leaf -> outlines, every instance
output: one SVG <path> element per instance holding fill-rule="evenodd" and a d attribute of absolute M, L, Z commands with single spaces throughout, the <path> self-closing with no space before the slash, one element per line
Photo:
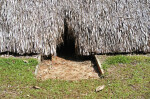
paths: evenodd
<path fill-rule="evenodd" d="M 28 63 L 28 61 L 27 60 L 23 60 L 24 63 Z"/>
<path fill-rule="evenodd" d="M 102 91 L 105 87 L 105 85 L 101 85 L 103 86 L 99 86 L 96 88 L 96 92 Z"/>
<path fill-rule="evenodd" d="M 33 86 L 32 88 L 36 89 L 40 89 L 40 87 L 38 86 Z"/>

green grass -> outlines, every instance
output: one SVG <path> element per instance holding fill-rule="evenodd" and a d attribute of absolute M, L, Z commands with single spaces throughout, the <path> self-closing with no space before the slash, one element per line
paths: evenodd
<path fill-rule="evenodd" d="M 118 55 L 120 56 L 113 56 L 106 58 L 106 61 L 101 65 L 103 65 L 105 69 L 105 73 L 104 78 L 99 79 L 95 80 L 90 80 L 72 81 L 54 80 L 50 80 L 44 81 L 36 80 L 33 73 L 34 73 L 35 67 L 38 63 L 37 60 L 33 59 L 23 59 L 28 61 L 26 64 L 22 59 L 8 58 L 0 58 L 0 98 L 3 99 L 15 98 L 28 99 L 26 98 L 32 99 L 34 98 L 39 99 L 54 98 L 58 99 L 69 98 L 74 99 L 78 98 L 89 99 L 112 99 L 110 98 L 117 99 L 149 99 L 150 97 L 150 75 L 149 77 L 150 71 L 150 57 L 142 56 L 124 56 Z M 104 85 L 106 86 L 103 91 L 96 93 L 95 91 L 96 87 L 101 86 L 99 85 Z M 35 89 L 31 87 L 39 85 L 40 89 Z"/>
<path fill-rule="evenodd" d="M 130 56 L 120 55 L 116 55 L 118 56 L 113 56 L 106 58 L 105 62 L 102 64 L 104 69 L 106 70 L 108 68 L 112 65 L 123 64 L 131 64 L 131 65 L 135 63 L 137 64 L 141 63 L 145 62 L 143 63 L 148 63 L 149 65 L 150 61 L 150 57 L 139 55 L 141 56 Z"/>

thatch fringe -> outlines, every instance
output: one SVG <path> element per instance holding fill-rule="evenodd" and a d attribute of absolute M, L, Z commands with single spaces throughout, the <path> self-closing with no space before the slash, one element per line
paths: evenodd
<path fill-rule="evenodd" d="M 6 51 L 20 54 L 39 53 L 45 55 L 57 55 L 56 50 L 59 45 L 64 42 L 65 29 L 64 27 L 66 23 L 68 29 L 67 38 L 75 39 L 75 46 L 76 54 L 81 55 L 87 55 L 104 53 L 139 52 L 150 52 L 150 6 L 150 0 L 0 0 L 0 53 Z"/>

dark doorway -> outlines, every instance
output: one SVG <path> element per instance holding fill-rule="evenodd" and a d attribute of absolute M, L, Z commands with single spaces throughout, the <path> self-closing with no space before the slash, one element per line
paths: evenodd
<path fill-rule="evenodd" d="M 69 41 L 65 40 L 64 43 L 63 43 L 57 47 L 57 56 L 65 58 L 69 57 L 67 58 L 75 57 L 75 45 L 74 40 L 67 40 Z"/>
<path fill-rule="evenodd" d="M 73 31 L 70 31 L 72 30 L 68 28 L 68 25 L 65 18 L 64 20 L 64 31 L 63 40 L 64 42 L 57 47 L 57 56 L 69 59 L 74 58 L 75 58 L 75 38 L 73 36 Z"/>

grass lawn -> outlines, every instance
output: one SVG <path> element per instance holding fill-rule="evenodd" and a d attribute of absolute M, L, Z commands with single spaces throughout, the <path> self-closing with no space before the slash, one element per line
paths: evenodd
<path fill-rule="evenodd" d="M 33 73 L 34 73 L 35 67 L 38 63 L 37 60 L 33 59 L 26 59 L 6 58 L 0 58 L 0 99 L 18 98 L 25 99 L 29 98 L 32 99 L 34 98 L 39 99 L 54 98 L 58 99 L 69 98 L 73 99 L 71 98 L 77 99 L 75 98 L 96 99 L 111 99 L 109 98 L 118 99 L 150 99 L 150 57 L 142 56 L 124 56 L 118 55 L 120 56 L 113 56 L 107 57 L 103 64 L 102 63 L 103 66 L 105 71 L 105 75 L 101 78 L 96 80 L 89 80 L 73 81 L 51 80 L 44 81 L 36 80 Z M 99 92 L 95 92 L 96 87 L 101 86 L 99 85 L 104 85 L 106 86 L 103 90 Z M 41 88 L 39 89 L 34 89 L 33 86 L 37 86 Z M 29 62 L 25 62 L 22 60 L 25 60 Z"/>

